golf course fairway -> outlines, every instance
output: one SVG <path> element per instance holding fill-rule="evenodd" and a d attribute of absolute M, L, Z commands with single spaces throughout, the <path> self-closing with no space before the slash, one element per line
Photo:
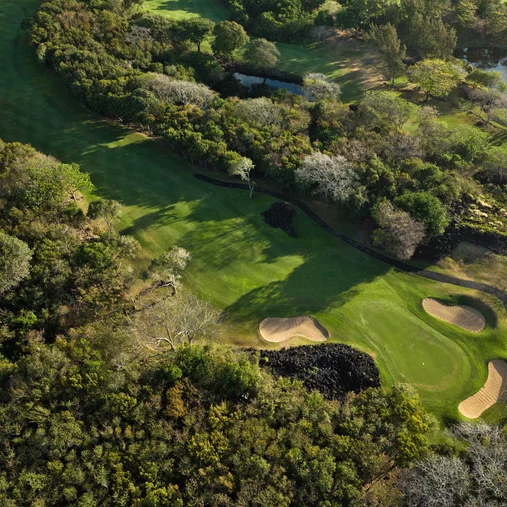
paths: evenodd
<path fill-rule="evenodd" d="M 329 235 L 299 211 L 294 226 L 299 237 L 291 238 L 282 231 L 268 227 L 260 216 L 275 200 L 256 193 L 250 201 L 247 192 L 218 187 L 196 180 L 190 167 L 180 159 L 169 154 L 159 143 L 91 114 L 73 98 L 56 76 L 37 62 L 20 23 L 36 12 L 37 0 L 18 0 L 0 3 L 0 139 L 32 144 L 36 149 L 67 162 L 76 162 L 92 176 L 97 196 L 117 200 L 125 206 L 120 226 L 123 233 L 134 235 L 143 246 L 146 260 L 176 244 L 190 251 L 192 260 L 184 278 L 185 286 L 225 311 L 228 332 L 221 338 L 237 346 L 271 347 L 258 334 L 259 322 L 268 317 L 313 316 L 329 333 L 329 341 L 351 344 L 373 355 L 381 371 L 384 383 L 409 382 L 417 388 L 426 407 L 442 419 L 458 419 L 458 404 L 484 385 L 489 359 L 507 357 L 507 322 L 505 309 L 497 299 L 480 293 L 398 272 Z M 433 318 L 423 310 L 422 301 L 426 296 L 451 304 L 479 305 L 486 318 L 486 327 L 479 336 Z M 311 343 L 299 338 L 295 343 Z"/>

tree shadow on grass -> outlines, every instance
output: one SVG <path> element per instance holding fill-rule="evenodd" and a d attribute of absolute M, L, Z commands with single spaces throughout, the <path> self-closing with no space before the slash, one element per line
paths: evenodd
<path fill-rule="evenodd" d="M 331 307 L 336 310 L 359 295 L 366 287 L 362 288 L 361 285 L 370 283 L 378 276 L 382 276 L 382 272 L 359 272 L 351 273 L 350 268 L 347 272 L 330 268 L 325 269 L 322 262 L 326 259 L 316 254 L 312 257 L 307 257 L 303 263 L 292 271 L 284 280 L 276 281 L 250 291 L 239 298 L 224 310 L 225 317 L 238 323 L 256 321 L 260 322 L 266 317 L 292 317 L 316 314 L 325 311 Z"/>

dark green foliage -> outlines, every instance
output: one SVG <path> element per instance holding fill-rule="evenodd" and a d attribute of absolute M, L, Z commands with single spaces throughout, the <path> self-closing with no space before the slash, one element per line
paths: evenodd
<path fill-rule="evenodd" d="M 407 192 L 393 200 L 395 205 L 407 212 L 414 218 L 424 224 L 426 236 L 430 237 L 442 234 L 449 223 L 448 217 L 445 209 L 437 198 L 427 192 Z"/>
<path fill-rule="evenodd" d="M 398 464 L 405 464 L 427 452 L 426 434 L 433 424 L 412 392 L 398 387 L 391 392 L 369 390 L 340 404 L 326 401 L 318 392 L 308 393 L 298 381 L 276 380 L 259 370 L 255 357 L 223 347 L 182 346 L 174 355 L 141 359 L 133 341 L 121 333 L 89 330 L 86 335 L 78 334 L 49 346 L 35 341 L 30 343 L 27 356 L 19 360 L 13 369 L 3 367 L 0 396 L 0 505 L 19 507 L 44 503 L 51 505 L 170 505 L 256 505 L 260 506 L 359 505 L 365 487 Z"/>
<path fill-rule="evenodd" d="M 3 260 L 0 264 L 0 324 L 9 331 L 5 346 L 11 356 L 20 352 L 29 330 L 41 331 L 49 341 L 71 327 L 85 324 L 97 318 L 99 313 L 107 310 L 112 314 L 121 312 L 123 295 L 130 282 L 130 276 L 120 260 L 129 257 L 135 249 L 132 242 L 120 240 L 111 228 L 108 235 L 88 221 L 79 204 L 79 191 L 92 188 L 88 176 L 80 172 L 78 166 L 61 164 L 56 160 L 38 153 L 30 147 L 16 143 L 5 144 L 0 143 L 0 177 L 2 184 L 0 207 L 0 248 Z M 98 209 L 103 201 L 98 201 L 91 209 Z"/>
<path fill-rule="evenodd" d="M 279 41 L 293 41 L 305 39 L 317 16 L 317 9 L 325 2 L 323 0 L 224 0 L 233 20 L 241 24 L 251 33 L 257 36 Z"/>

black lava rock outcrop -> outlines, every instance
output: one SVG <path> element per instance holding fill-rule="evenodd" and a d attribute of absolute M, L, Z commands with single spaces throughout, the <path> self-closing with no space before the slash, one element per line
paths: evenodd
<path fill-rule="evenodd" d="M 349 346 L 340 344 L 324 344 L 322 345 L 293 347 L 279 350 L 264 350 L 260 352 L 260 366 L 269 367 L 275 375 L 295 378 L 301 380 L 308 389 L 318 389 L 327 399 L 341 399 L 349 392 L 359 392 L 368 388 L 381 386 L 380 373 L 372 357 Z"/>
<path fill-rule="evenodd" d="M 265 222 L 270 226 L 274 228 L 279 228 L 286 232 L 290 237 L 296 237 L 296 233 L 293 227 L 293 221 L 297 213 L 296 209 L 284 202 L 275 202 L 270 208 L 270 209 L 262 213 Z"/>

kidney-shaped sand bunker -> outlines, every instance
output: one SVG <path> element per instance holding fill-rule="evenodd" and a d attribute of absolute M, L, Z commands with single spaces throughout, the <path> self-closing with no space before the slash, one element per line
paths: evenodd
<path fill-rule="evenodd" d="M 462 305 L 455 305 L 453 306 L 447 305 L 433 298 L 425 298 L 422 303 L 423 307 L 426 312 L 434 317 L 461 328 L 468 331 L 477 333 L 484 329 L 486 321 L 482 313 L 473 307 Z"/>
<path fill-rule="evenodd" d="M 328 332 L 313 318 L 305 316 L 300 317 L 286 318 L 267 318 L 262 321 L 259 328 L 261 336 L 267 341 L 277 343 L 285 341 L 293 337 L 303 337 L 316 342 L 325 342 L 328 338 Z"/>
<path fill-rule="evenodd" d="M 500 400 L 507 387 L 507 362 L 497 359 L 488 362 L 488 377 L 483 387 L 476 393 L 459 404 L 458 408 L 461 414 L 471 419 L 478 418 L 486 410 Z"/>

